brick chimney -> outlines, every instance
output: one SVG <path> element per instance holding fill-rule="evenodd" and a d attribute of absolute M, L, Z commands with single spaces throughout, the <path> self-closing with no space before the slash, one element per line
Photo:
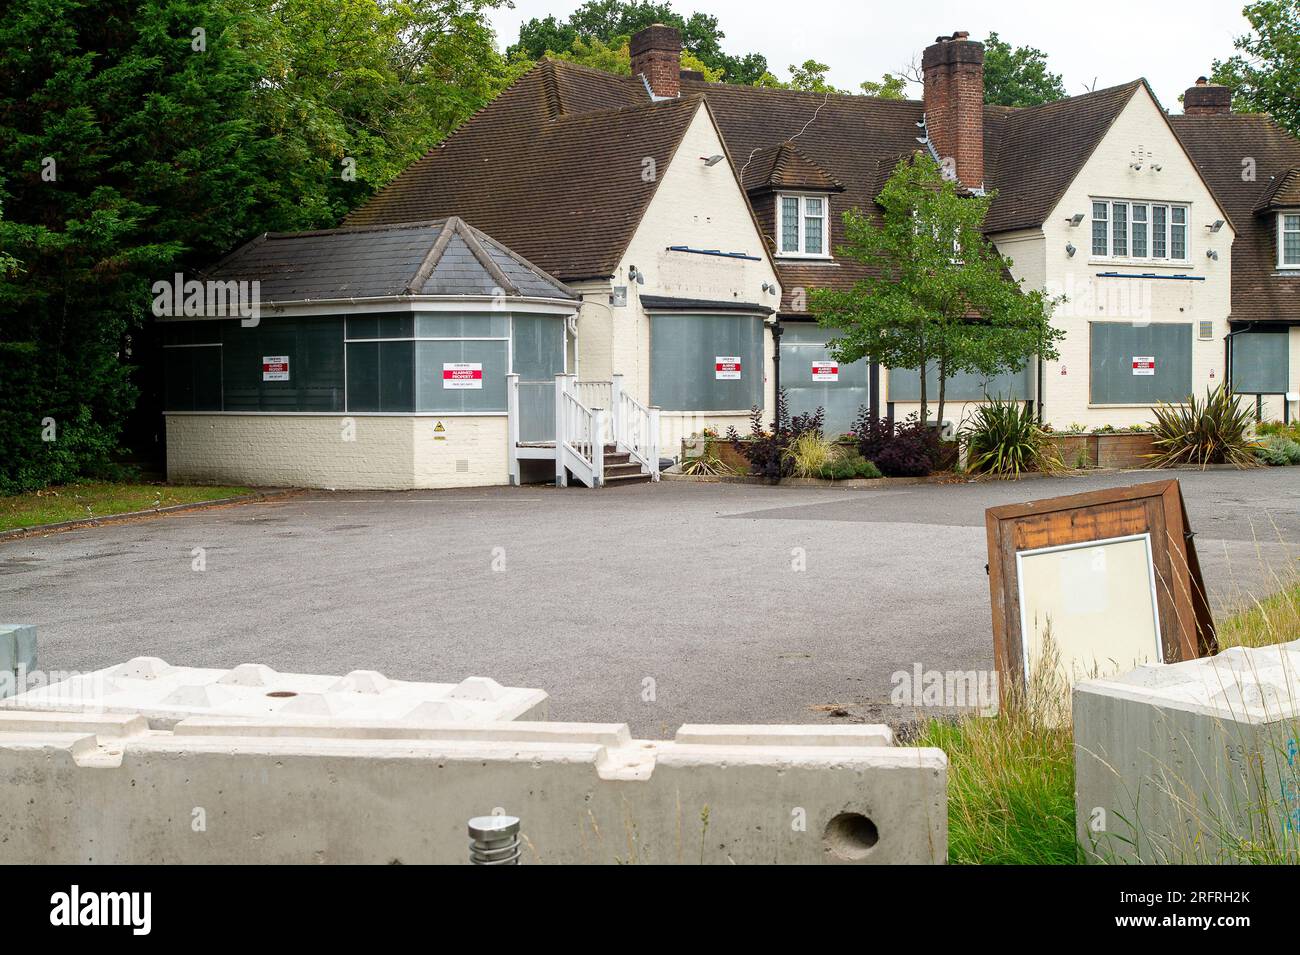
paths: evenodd
<path fill-rule="evenodd" d="M 1231 113 L 1232 88 L 1226 86 L 1211 84 L 1206 77 L 1202 76 L 1196 80 L 1196 84 L 1185 91 L 1183 103 L 1185 116 L 1195 116 L 1227 115 Z"/>
<path fill-rule="evenodd" d="M 631 75 L 643 77 L 654 99 L 671 99 L 680 96 L 680 65 L 681 35 L 677 29 L 660 24 L 654 24 L 634 34 L 630 41 Z"/>
<path fill-rule="evenodd" d="M 924 51 L 922 61 L 924 87 L 923 98 L 928 135 L 941 161 L 955 163 L 956 176 L 964 186 L 973 189 L 982 188 L 984 183 L 984 45 L 970 40 L 968 32 L 957 32 L 950 36 L 941 36 Z"/>

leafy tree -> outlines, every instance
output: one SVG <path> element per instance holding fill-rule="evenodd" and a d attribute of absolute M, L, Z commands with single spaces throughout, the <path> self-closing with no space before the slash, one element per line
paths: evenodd
<path fill-rule="evenodd" d="M 815 289 L 809 306 L 821 325 L 841 332 L 830 344 L 835 358 L 846 363 L 864 358 L 894 368 L 918 369 L 921 376 L 921 421 L 927 423 L 930 411 L 925 378 L 932 367 L 939 373 L 938 420 L 943 421 L 947 379 L 961 371 L 990 376 L 1021 368 L 1034 354 L 1056 358 L 1055 342 L 1064 334 L 1049 324 L 1056 301 L 1009 278 L 1010 263 L 983 235 L 981 229 L 993 197 L 962 195 L 930 156 L 920 154 L 899 161 L 878 200 L 884 211 L 881 223 L 855 209 L 845 213 L 846 243 L 840 253 L 868 265 L 871 273 L 849 290 Z"/>
<path fill-rule="evenodd" d="M 893 74 L 885 73 L 879 82 L 871 81 L 865 81 L 859 85 L 864 95 L 891 100 L 907 100 L 907 90 L 906 81 L 903 77 Z"/>
<path fill-rule="evenodd" d="M 572 49 L 565 53 L 553 54 L 559 59 L 621 75 L 631 75 L 630 51 L 630 37 L 616 38 L 615 45 L 610 45 L 599 39 L 585 40 L 581 37 L 574 41 Z M 721 73 L 710 68 L 688 51 L 683 51 L 681 62 L 682 68 L 701 72 L 706 81 L 715 82 L 721 80 Z"/>
<path fill-rule="evenodd" d="M 687 18 L 675 12 L 669 3 L 650 0 L 588 0 L 564 22 L 553 16 L 529 20 L 521 26 L 518 42 L 508 48 L 507 55 L 516 62 L 538 59 L 549 53 L 565 59 L 584 56 L 578 45 L 581 41 L 589 50 L 595 40 L 616 50 L 624 40 L 644 28 L 656 24 L 672 26 L 681 31 L 684 49 L 703 65 L 702 71 L 728 82 L 745 85 L 755 84 L 767 71 L 767 59 L 757 52 L 736 56 L 724 52 L 720 46 L 725 34 L 720 30 L 716 17 L 696 12 Z"/>
<path fill-rule="evenodd" d="M 259 231 L 335 225 L 338 218 L 484 103 L 509 76 L 481 16 L 486 0 L 351 0 L 342 4 L 318 0 L 10 0 L 0 12 L 0 289 L 0 493 L 71 479 L 102 469 L 119 445 L 124 421 L 137 398 L 132 369 L 154 329 L 147 316 L 152 281 L 204 266 Z"/>
<path fill-rule="evenodd" d="M 1016 107 L 1034 106 L 1063 99 L 1066 95 L 1060 74 L 1052 73 L 1047 69 L 1046 55 L 1036 48 L 1024 46 L 1014 48 L 993 31 L 985 41 L 985 61 L 984 66 L 985 102 L 989 104 Z"/>
<path fill-rule="evenodd" d="M 1267 113 L 1294 135 L 1300 135 L 1300 0 L 1263 0 L 1245 6 L 1244 12 L 1254 32 L 1235 39 L 1237 54 L 1224 61 L 1215 61 L 1212 76 L 1214 82 L 1234 88 L 1233 107 L 1238 111 Z"/>
<path fill-rule="evenodd" d="M 791 78 L 788 88 L 807 92 L 828 93 L 838 93 L 843 92 L 827 82 L 826 77 L 830 67 L 813 59 L 805 60 L 801 65 L 790 65 Z"/>

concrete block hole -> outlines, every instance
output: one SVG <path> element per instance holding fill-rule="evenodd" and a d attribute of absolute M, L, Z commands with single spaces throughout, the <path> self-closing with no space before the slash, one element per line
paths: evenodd
<path fill-rule="evenodd" d="M 827 825 L 823 837 L 824 844 L 836 857 L 847 860 L 858 860 L 864 858 L 879 841 L 878 828 L 870 818 L 860 813 L 844 812 L 833 817 Z"/>

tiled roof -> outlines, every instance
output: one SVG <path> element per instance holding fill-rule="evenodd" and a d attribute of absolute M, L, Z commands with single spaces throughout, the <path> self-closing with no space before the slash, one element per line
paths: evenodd
<path fill-rule="evenodd" d="M 770 252 L 776 249 L 774 188 L 810 188 L 830 191 L 830 250 L 843 243 L 842 213 L 852 208 L 878 216 L 875 198 L 899 161 L 921 150 L 921 102 L 717 84 L 683 74 L 681 99 L 651 104 L 641 80 L 547 59 L 348 218 L 352 225 L 410 221 L 459 213 L 550 272 L 568 281 L 612 274 L 655 190 L 641 174 L 647 156 L 664 169 L 702 99 L 708 104 L 746 189 Z M 1040 226 L 1143 80 L 1028 109 L 986 108 L 986 186 L 997 191 L 985 229 L 991 233 Z M 790 310 L 801 288 L 849 287 L 868 273 L 864 265 L 844 258 L 832 261 L 777 258 L 775 265 L 784 290 L 783 310 Z"/>
<path fill-rule="evenodd" d="M 989 234 L 1041 225 L 1143 81 L 1137 81 L 1035 107 L 1025 108 L 986 107 L 985 134 L 986 185 L 998 191 L 984 226 Z"/>
<path fill-rule="evenodd" d="M 279 303 L 413 295 L 452 296 L 499 296 L 577 300 L 573 291 L 490 237 L 458 218 L 452 217 L 434 222 L 347 228 L 297 233 L 268 233 L 250 242 L 219 263 L 206 277 L 216 280 L 259 280 L 263 302 Z"/>
<path fill-rule="evenodd" d="M 1300 167 L 1293 167 L 1292 169 L 1274 176 L 1255 207 L 1255 212 L 1264 212 L 1276 210 L 1300 208 Z"/>
<path fill-rule="evenodd" d="M 840 192 L 844 190 L 844 186 L 819 165 L 803 154 L 795 144 L 785 141 L 759 150 L 746 163 L 742 186 L 749 192 L 770 191 L 780 189 L 802 189 Z"/>
<path fill-rule="evenodd" d="M 567 280 L 612 275 L 660 179 L 646 169 L 664 170 L 701 104 L 697 97 L 651 104 L 632 79 L 548 60 L 535 67 L 438 147 L 429 152 L 345 220 L 347 225 L 371 225 L 461 215 L 552 274 Z"/>
<path fill-rule="evenodd" d="M 1294 173 L 1300 165 L 1300 142 L 1263 114 L 1218 114 L 1205 116 L 1171 116 L 1171 122 L 1232 221 L 1237 236 L 1232 249 L 1232 290 L 1231 317 L 1233 321 L 1300 321 L 1300 275 L 1277 271 L 1276 216 L 1271 212 L 1279 199 L 1284 202 L 1297 197 Z"/>

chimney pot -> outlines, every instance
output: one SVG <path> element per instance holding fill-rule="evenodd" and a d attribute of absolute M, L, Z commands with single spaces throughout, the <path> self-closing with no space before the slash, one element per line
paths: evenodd
<path fill-rule="evenodd" d="M 984 45 L 969 39 L 969 31 L 957 31 L 950 37 L 941 37 L 923 53 L 924 107 L 927 133 L 941 161 L 954 164 L 956 176 L 962 184 L 971 189 L 983 188 L 984 179 Z"/>
<path fill-rule="evenodd" d="M 631 37 L 629 48 L 632 75 L 643 77 L 655 98 L 669 99 L 679 97 L 681 81 L 680 53 L 681 49 L 681 35 L 677 29 L 661 24 L 654 24 L 639 31 Z"/>

